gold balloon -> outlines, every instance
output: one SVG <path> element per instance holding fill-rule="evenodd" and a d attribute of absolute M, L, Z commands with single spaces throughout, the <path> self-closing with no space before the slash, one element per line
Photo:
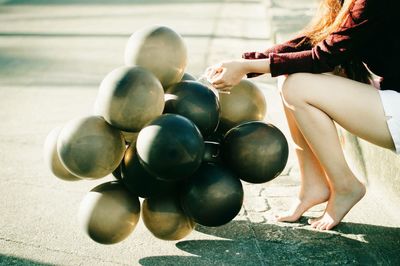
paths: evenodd
<path fill-rule="evenodd" d="M 79 222 L 83 229 L 93 241 L 103 244 L 112 244 L 117 243 L 123 240 L 131 234 L 137 225 L 140 215 L 140 203 L 138 198 L 129 193 L 124 186 L 117 182 L 113 181 L 99 185 L 93 189 L 86 195 L 81 203 L 79 211 Z"/>
<path fill-rule="evenodd" d="M 130 143 L 131 143 L 135 142 L 139 134 L 139 132 L 132 132 L 122 131 L 122 134 L 125 140 L 125 142 Z"/>
<path fill-rule="evenodd" d="M 135 132 L 140 131 L 143 126 L 158 116 L 162 114 L 164 107 L 164 92 L 161 84 L 151 72 L 139 66 L 128 67 L 124 66 L 116 69 L 112 71 L 105 77 L 100 86 L 95 106 L 95 114 L 103 117 L 112 126 L 124 131 Z"/>
<path fill-rule="evenodd" d="M 159 79 L 165 89 L 171 85 L 180 81 L 183 76 L 185 68 L 187 64 L 187 51 L 186 46 L 181 36 L 167 26 L 155 26 L 145 27 L 135 32 L 128 41 L 125 51 L 125 64 L 129 66 L 134 65 L 138 65 L 148 69 Z"/>
<path fill-rule="evenodd" d="M 223 131 L 226 131 L 239 124 L 250 121 L 259 120 L 263 120 L 265 117 L 267 107 L 265 97 L 258 87 L 254 83 L 247 80 L 241 80 L 240 83 L 232 88 L 229 94 L 225 93 L 220 93 L 219 96 L 221 112 L 219 128 Z"/>
<path fill-rule="evenodd" d="M 47 166 L 54 175 L 59 178 L 65 181 L 77 181 L 82 179 L 78 177 L 69 172 L 62 164 L 59 158 L 57 151 L 57 140 L 60 133 L 63 127 L 57 127 L 50 132 L 46 138 L 44 146 L 44 159 Z"/>
<path fill-rule="evenodd" d="M 81 118 L 75 119 L 67 123 L 62 130 L 58 138 L 57 149 L 60 160 L 65 168 L 73 174 L 83 178 L 93 179 L 103 177 L 115 170 L 122 160 L 125 149 L 125 144 L 121 132 L 111 127 L 102 117 L 96 116 L 89 116 Z"/>
<path fill-rule="evenodd" d="M 156 237 L 163 240 L 178 240 L 187 236 L 194 228 L 195 224 L 193 220 L 184 214 L 177 197 L 171 196 L 161 196 L 159 197 L 152 197 L 144 200 L 142 207 L 142 218 L 145 225 L 152 234 Z"/>

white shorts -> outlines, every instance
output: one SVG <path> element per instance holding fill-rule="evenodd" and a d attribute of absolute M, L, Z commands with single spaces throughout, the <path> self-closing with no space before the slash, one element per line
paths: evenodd
<path fill-rule="evenodd" d="M 395 152 L 400 155 L 400 93 L 396 91 L 390 90 L 379 90 L 380 95 L 382 102 L 385 114 L 387 117 L 387 124 L 395 146 Z"/>

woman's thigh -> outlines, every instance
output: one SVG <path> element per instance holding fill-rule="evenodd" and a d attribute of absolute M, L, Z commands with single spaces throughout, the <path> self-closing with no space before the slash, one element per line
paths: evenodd
<path fill-rule="evenodd" d="M 285 81 L 282 92 L 283 97 L 287 105 L 292 109 L 301 108 L 304 104 L 313 106 L 324 112 L 336 122 L 344 128 L 356 135 L 371 142 L 383 147 L 393 149 L 394 145 L 386 122 L 387 118 L 385 115 L 378 89 L 371 85 L 358 82 L 345 78 L 328 74 L 297 73 L 289 76 Z"/>

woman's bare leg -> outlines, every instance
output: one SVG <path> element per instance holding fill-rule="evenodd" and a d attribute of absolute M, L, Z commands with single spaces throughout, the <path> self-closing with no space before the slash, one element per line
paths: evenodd
<path fill-rule="evenodd" d="M 298 160 L 300 173 L 301 185 L 297 200 L 291 210 L 284 214 L 276 217 L 278 221 L 285 222 L 293 222 L 298 220 L 305 211 L 316 205 L 327 201 L 330 193 L 328 182 L 326 178 L 325 173 L 317 158 L 315 156 L 299 129 L 293 116 L 289 109 L 284 104 L 284 109 L 291 135 L 295 145 L 295 149 Z M 280 80 L 279 84 L 283 84 L 283 80 Z M 284 77 L 279 77 L 279 79 L 284 79 Z M 278 85 L 280 91 L 282 87 Z"/>
<path fill-rule="evenodd" d="M 348 212 L 365 194 L 365 186 L 357 180 L 347 164 L 342 151 L 334 121 L 350 132 L 366 140 L 383 147 L 393 149 L 393 142 L 388 129 L 379 94 L 374 87 L 344 78 L 331 75 L 298 73 L 288 77 L 282 89 L 282 93 L 285 104 L 292 114 L 299 128 L 307 142 L 321 164 L 329 180 L 331 191 L 326 210 L 322 218 L 311 223 L 312 227 L 323 230 L 328 230 L 338 224 Z"/>

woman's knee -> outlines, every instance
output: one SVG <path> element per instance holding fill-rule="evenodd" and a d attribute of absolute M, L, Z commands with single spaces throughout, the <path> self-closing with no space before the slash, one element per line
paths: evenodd
<path fill-rule="evenodd" d="M 285 79 L 280 89 L 280 92 L 285 104 L 289 106 L 297 106 L 303 104 L 304 104 L 305 100 L 306 93 L 305 89 L 307 81 L 310 80 L 310 75 L 312 75 L 313 74 L 303 73 L 296 73 L 294 74 L 288 75 Z"/>

